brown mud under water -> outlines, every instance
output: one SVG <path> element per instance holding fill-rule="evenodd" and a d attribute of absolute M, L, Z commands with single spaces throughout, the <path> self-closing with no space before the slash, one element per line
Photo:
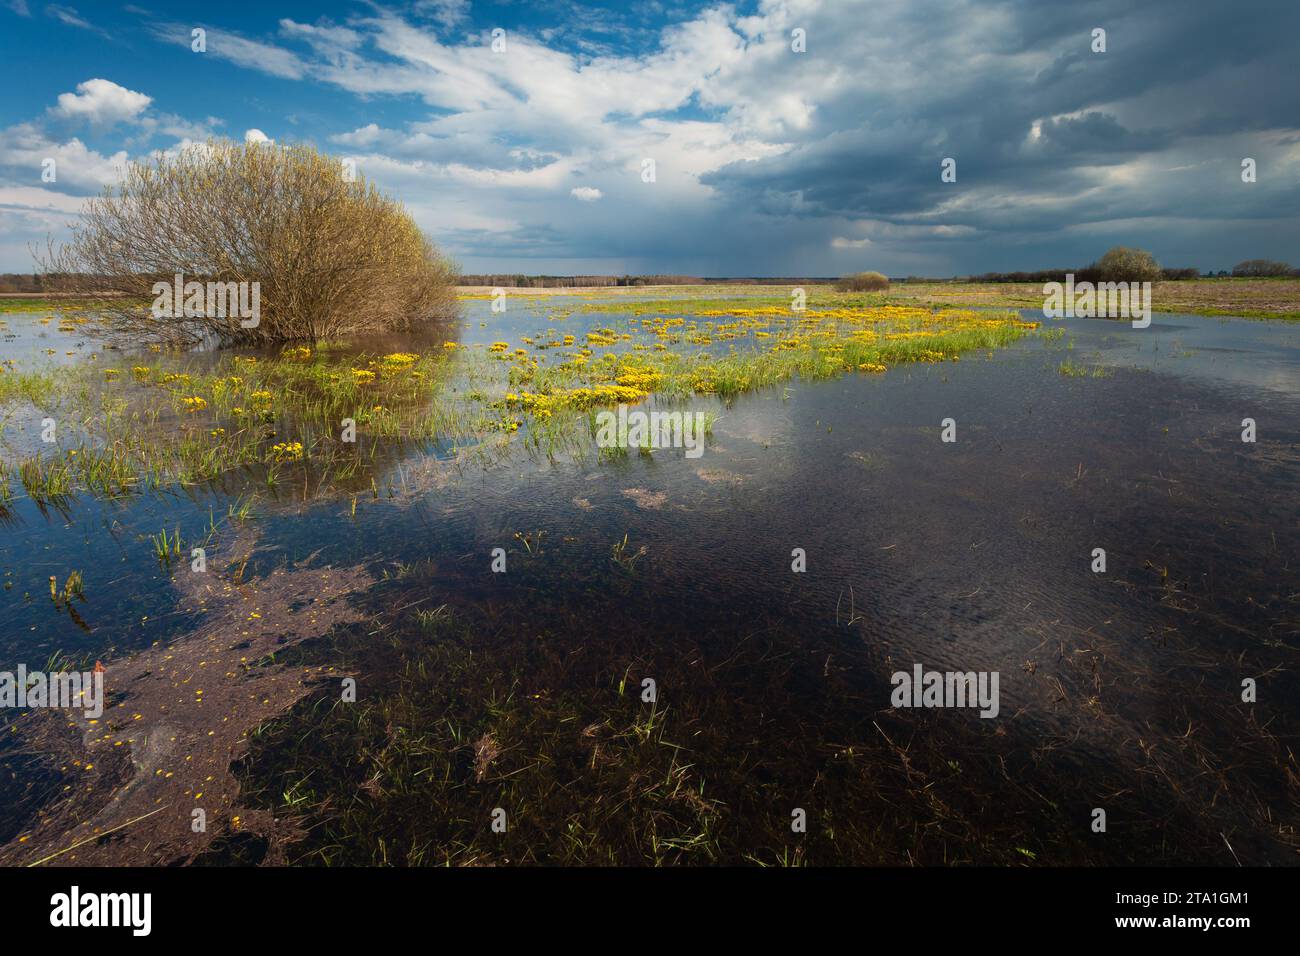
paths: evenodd
<path fill-rule="evenodd" d="M 329 666 L 299 667 L 276 662 L 277 654 L 334 626 L 360 619 L 347 598 L 372 583 L 363 570 L 310 567 L 310 560 L 276 569 L 263 579 L 242 583 L 241 574 L 256 546 L 254 537 L 246 533 L 229 542 L 230 567 L 205 574 L 179 573 L 173 577 L 179 600 L 204 613 L 203 624 L 184 637 L 109 663 L 104 670 L 104 713 L 92 720 L 79 710 L 30 710 L 8 728 L 22 750 L 47 762 L 62 778 L 65 798 L 40 811 L 22 835 L 0 848 L 0 865 L 162 865 L 191 862 L 218 835 L 277 834 L 284 826 L 266 811 L 240 809 L 232 766 L 247 750 L 249 732 L 262 722 L 285 712 L 323 680 L 336 686 L 344 676 Z M 204 829 L 196 829 L 194 810 L 206 813 Z"/>

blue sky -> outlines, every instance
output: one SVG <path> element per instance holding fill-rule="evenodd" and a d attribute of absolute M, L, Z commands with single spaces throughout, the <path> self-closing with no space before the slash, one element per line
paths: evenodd
<path fill-rule="evenodd" d="M 859 268 L 929 276 L 1081 265 L 1116 243 L 1144 245 L 1166 265 L 1218 269 L 1257 256 L 1300 262 L 1300 83 L 1296 83 L 1300 6 L 1293 0 L 1077 0 L 751 0 L 741 3 L 420 2 L 95 3 L 0 0 L 0 271 L 30 271 L 29 245 L 65 235 L 82 199 L 114 181 L 122 164 L 219 136 L 305 143 L 355 161 L 361 172 L 404 202 L 423 228 L 468 271 L 730 275 L 835 275 Z M 940 182 L 943 158 L 957 159 L 957 182 Z M 1256 160 L 1257 182 L 1241 182 L 1241 161 Z M 194 28 L 206 30 L 206 53 L 190 49 Z M 1092 51 L 1094 28 L 1106 29 L 1106 52 Z M 42 160 L 55 159 L 56 182 L 42 181 Z M 505 51 L 491 49 L 493 29 L 505 30 Z M 804 31 L 806 51 L 791 50 L 794 30 Z M 642 181 L 646 159 L 655 160 L 655 181 Z"/>

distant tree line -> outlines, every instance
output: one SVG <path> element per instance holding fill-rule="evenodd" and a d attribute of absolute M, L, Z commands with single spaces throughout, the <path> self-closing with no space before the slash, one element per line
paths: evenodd
<path fill-rule="evenodd" d="M 1234 266 L 1231 274 L 1235 277 L 1277 277 L 1300 276 L 1300 269 L 1293 268 L 1287 263 L 1275 260 L 1259 259 L 1254 259 L 1241 262 Z"/>
<path fill-rule="evenodd" d="M 1031 283 L 1064 282 L 1067 273 L 1073 274 L 1076 282 L 1089 281 L 1122 281 L 1092 266 L 1068 270 L 1064 269 L 1042 270 L 1025 272 L 987 273 L 966 277 L 965 281 L 976 283 Z M 1165 268 L 1161 267 L 1156 275 L 1148 277 L 1146 281 L 1171 281 L 1197 279 L 1202 277 L 1200 270 L 1195 268 Z"/>
<path fill-rule="evenodd" d="M 458 285 L 511 288 L 632 287 L 659 285 L 747 284 L 752 285 L 829 284 L 836 281 L 835 277 L 707 277 L 679 275 L 630 275 L 618 276 L 596 275 L 554 276 L 549 275 L 531 276 L 520 274 L 461 274 L 458 278 Z"/>
<path fill-rule="evenodd" d="M 44 294 L 59 292 L 74 292 L 81 288 L 85 277 L 62 274 L 46 274 L 42 273 L 20 274 L 0 274 L 0 292 L 7 293 Z"/>
<path fill-rule="evenodd" d="M 707 277 L 702 281 L 707 284 L 781 285 L 806 285 L 831 284 L 838 281 L 837 277 Z"/>
<path fill-rule="evenodd" d="M 1195 268 L 1161 268 L 1146 251 L 1117 247 L 1096 262 L 1075 270 L 1058 269 L 1006 272 L 990 272 L 947 280 L 909 275 L 900 282 L 954 281 L 976 283 L 1031 283 L 1064 282 L 1067 272 L 1073 272 L 1076 281 L 1168 281 L 1228 277 L 1261 278 L 1300 277 L 1300 270 L 1282 261 L 1263 259 L 1246 260 L 1227 270 L 1203 272 Z M 682 275 L 589 275 L 461 274 L 457 283 L 464 286 L 531 288 L 622 287 L 717 284 L 810 285 L 834 283 L 858 291 L 887 288 L 889 280 L 880 274 L 858 273 L 839 277 L 702 277 Z M 92 276 L 64 272 L 0 273 L 0 293 L 40 295 L 112 288 L 106 277 L 101 284 Z"/>
<path fill-rule="evenodd" d="M 456 281 L 462 286 L 475 286 L 530 288 L 617 287 L 632 287 L 654 285 L 752 284 L 760 285 L 829 284 L 836 281 L 836 277 L 702 277 L 675 275 L 606 276 L 602 275 L 544 276 L 529 276 L 521 274 L 461 274 Z M 110 278 L 37 272 L 0 274 L 0 293 L 14 293 L 40 295 L 63 292 L 80 293 L 89 288 L 110 289 Z"/>
<path fill-rule="evenodd" d="M 617 276 L 595 275 L 555 276 L 550 275 L 530 276 L 522 274 L 462 274 L 457 281 L 463 286 L 481 286 L 527 288 L 614 287 L 624 287 L 654 285 L 682 285 L 701 284 L 705 281 L 699 277 L 679 275 L 629 275 Z"/>

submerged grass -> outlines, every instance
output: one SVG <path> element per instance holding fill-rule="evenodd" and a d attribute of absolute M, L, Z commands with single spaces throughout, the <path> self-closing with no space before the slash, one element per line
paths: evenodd
<path fill-rule="evenodd" d="M 18 474 L 22 485 L 29 498 L 39 503 L 47 503 L 56 502 L 71 495 L 74 489 L 74 471 L 68 458 L 57 458 L 51 459 L 29 458 L 19 463 Z"/>
<path fill-rule="evenodd" d="M 56 374 L 48 370 L 24 371 L 13 370 L 0 363 L 0 407 L 20 401 L 26 402 L 39 406 L 49 403 L 58 391 Z"/>
<path fill-rule="evenodd" d="M 72 433 L 77 446 L 26 458 L 19 464 L 29 496 L 39 500 L 74 490 L 69 482 L 100 497 L 119 497 L 141 489 L 208 482 L 238 470 L 252 483 L 272 483 L 281 466 L 315 467 L 317 488 L 330 476 L 346 483 L 386 441 L 475 436 L 474 423 L 462 400 L 438 398 L 449 360 L 443 355 L 419 356 L 407 353 L 348 357 L 298 346 L 274 357 L 224 354 L 216 359 L 168 355 L 124 368 L 100 368 L 90 363 L 54 373 L 9 370 L 0 374 L 0 407 L 26 401 L 58 422 L 60 437 Z"/>
<path fill-rule="evenodd" d="M 689 624 L 664 628 L 651 581 L 638 587 L 610 564 L 584 585 L 610 603 L 573 607 L 565 589 L 540 587 L 547 579 L 539 563 L 527 606 L 416 609 L 344 631 L 302 651 L 304 664 L 329 662 L 375 690 L 343 707 L 333 683 L 287 715 L 260 726 L 237 773 L 248 805 L 299 825 L 298 837 L 283 848 L 290 862 L 323 865 L 640 865 L 699 864 L 1084 865 L 1222 861 L 1221 827 L 1250 816 L 1250 789 L 1269 777 L 1256 765 L 1232 780 L 1238 796 L 1207 815 L 1199 785 L 1189 790 L 1165 768 L 1136 773 L 1122 762 L 1101 769 L 1085 793 L 1078 789 L 1078 754 L 1059 737 L 1017 724 L 998 728 L 945 711 L 889 709 L 888 669 L 851 630 L 810 621 L 794 635 L 786 618 L 755 606 L 738 627 L 734 609 L 694 606 Z M 1126 827 L 1126 840 L 1098 841 L 1086 824 L 1097 792 Z M 616 606 L 625 613 L 592 650 L 590 621 Z M 1079 732 L 1093 732 L 1099 717 L 1084 694 L 1075 700 Z M 1078 671 L 1060 675 L 1071 687 L 1097 679 L 1092 655 L 1082 655 Z M 456 592 L 454 583 L 406 580 L 413 596 Z M 1176 740 L 1168 744 L 1199 769 L 1204 741 Z M 1043 676 L 1041 691 L 1049 701 L 1062 686 L 1054 674 Z M 806 831 L 791 827 L 797 810 L 806 815 Z"/>
<path fill-rule="evenodd" d="M 1079 364 L 1067 359 L 1059 364 L 1058 371 L 1063 375 L 1069 377 L 1083 377 L 1102 378 L 1109 377 L 1114 374 L 1113 370 L 1102 366 L 1088 366 Z"/>

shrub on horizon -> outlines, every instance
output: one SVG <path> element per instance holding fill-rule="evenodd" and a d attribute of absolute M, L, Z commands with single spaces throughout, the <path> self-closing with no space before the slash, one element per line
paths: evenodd
<path fill-rule="evenodd" d="M 841 277 L 834 285 L 835 291 L 848 292 L 883 291 L 889 289 L 890 281 L 888 277 L 878 272 L 872 271 L 865 271 Z"/>
<path fill-rule="evenodd" d="M 1118 246 L 1110 249 L 1097 261 L 1082 270 L 1077 278 L 1081 280 L 1086 276 L 1090 281 L 1129 282 L 1155 281 L 1162 278 L 1162 270 L 1152 254 L 1141 249 Z"/>
<path fill-rule="evenodd" d="M 213 140 L 127 167 L 120 183 L 87 202 L 70 242 L 39 260 L 44 272 L 78 276 L 82 291 L 117 296 L 121 303 L 98 309 L 105 334 L 132 339 L 190 345 L 203 341 L 253 345 L 285 341 L 330 339 L 356 334 L 412 330 L 456 315 L 455 268 L 424 235 L 403 206 L 360 178 L 347 176 L 342 163 L 307 146 Z M 172 283 L 178 273 L 184 282 L 257 284 L 260 316 L 250 328 L 234 317 L 213 314 L 169 316 L 139 304 L 157 301 L 156 283 Z"/>

